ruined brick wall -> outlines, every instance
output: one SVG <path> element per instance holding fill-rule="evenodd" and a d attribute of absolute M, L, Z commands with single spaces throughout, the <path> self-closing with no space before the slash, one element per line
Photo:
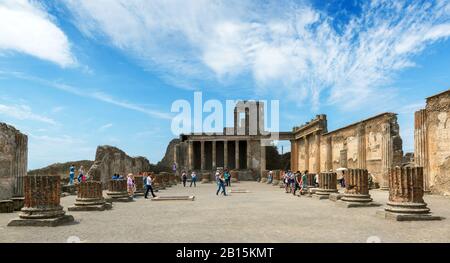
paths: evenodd
<path fill-rule="evenodd" d="M 111 179 L 112 175 L 116 173 L 125 176 L 129 173 L 137 174 L 143 172 L 150 171 L 150 165 L 149 160 L 144 157 L 131 157 L 121 150 L 115 147 L 105 145 L 105 146 L 97 146 L 96 156 L 94 164 L 97 166 L 96 169 L 99 170 L 101 180 L 105 186 L 110 179 Z"/>
<path fill-rule="evenodd" d="M 27 136 L 22 133 L 13 127 L 4 123 L 0 123 L 0 200 L 8 199 L 14 196 L 23 196 L 23 178 L 27 172 L 27 157 L 28 141 Z"/>
<path fill-rule="evenodd" d="M 430 190 L 436 193 L 445 194 L 450 194 L 450 89 L 434 96 L 427 98 L 426 108 L 415 113 L 415 163 L 424 167 L 425 189 Z"/>

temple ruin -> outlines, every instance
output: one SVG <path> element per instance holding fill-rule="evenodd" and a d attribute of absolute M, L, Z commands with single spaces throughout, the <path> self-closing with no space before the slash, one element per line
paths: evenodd
<path fill-rule="evenodd" d="M 10 210 L 19 210 L 23 206 L 24 186 L 23 179 L 27 172 L 28 137 L 13 127 L 4 123 L 0 123 L 0 212 L 13 212 Z"/>
<path fill-rule="evenodd" d="M 426 98 L 426 107 L 416 112 L 415 113 L 415 124 L 414 143 L 415 141 L 414 160 L 416 165 L 423 167 L 424 181 L 424 185 L 425 191 L 431 191 L 442 194 L 450 194 L 450 90 L 448 90 L 430 97 Z"/>

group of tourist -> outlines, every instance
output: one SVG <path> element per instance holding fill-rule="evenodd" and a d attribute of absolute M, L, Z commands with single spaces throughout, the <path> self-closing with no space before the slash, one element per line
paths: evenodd
<path fill-rule="evenodd" d="M 84 167 L 83 168 L 82 164 L 78 170 L 77 182 L 79 183 L 84 182 L 88 179 L 87 178 L 85 174 Z M 75 170 L 76 170 L 74 165 L 72 164 L 69 169 L 69 185 L 73 185 L 75 182 Z"/>
<path fill-rule="evenodd" d="M 156 197 L 153 190 L 153 177 L 151 173 L 144 173 L 143 178 L 143 185 L 145 186 L 146 190 L 145 194 L 144 195 L 145 199 L 149 199 L 148 198 L 149 191 L 153 197 Z M 134 175 L 131 173 L 129 173 L 126 178 L 127 182 L 127 191 L 129 196 L 133 198 L 134 198 L 136 190 L 136 183 Z M 112 176 L 112 180 L 120 180 L 125 178 L 121 175 L 119 174 L 115 174 Z"/>
<path fill-rule="evenodd" d="M 197 175 L 195 171 L 192 171 L 191 174 L 191 179 L 190 186 L 191 188 L 193 184 L 195 188 L 196 187 Z M 187 174 L 185 170 L 183 170 L 181 174 L 181 180 L 183 184 L 183 187 L 186 187 L 187 178 Z"/>
<path fill-rule="evenodd" d="M 290 170 L 286 170 L 288 171 L 285 171 L 282 179 L 285 187 L 285 192 L 287 193 L 291 193 L 295 195 L 297 190 L 300 190 L 300 196 L 308 191 L 308 185 L 307 178 L 308 170 L 307 170 L 302 173 L 299 171 L 295 172 L 295 173 Z M 272 178 L 273 178 L 273 173 L 271 170 L 269 173 Z M 315 180 L 317 180 L 317 185 L 318 183 L 318 178 L 316 177 L 315 176 Z"/>
<path fill-rule="evenodd" d="M 216 195 L 219 195 L 219 193 L 224 194 L 222 195 L 227 196 L 226 191 L 226 186 L 231 186 L 231 175 L 227 168 L 223 170 L 224 171 L 218 170 L 216 171 L 215 176 L 216 183 L 218 187 L 217 192 L 216 190 Z M 222 193 L 221 191 L 222 189 Z"/>

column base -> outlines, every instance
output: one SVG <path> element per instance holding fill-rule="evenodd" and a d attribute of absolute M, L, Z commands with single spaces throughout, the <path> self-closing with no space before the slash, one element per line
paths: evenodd
<path fill-rule="evenodd" d="M 76 186 L 74 185 L 63 185 L 61 186 L 62 192 L 68 193 L 70 195 L 76 195 Z"/>
<path fill-rule="evenodd" d="M 86 204 L 82 205 L 75 204 L 74 206 L 70 207 L 68 207 L 68 211 L 103 211 L 112 209 L 112 204 L 107 202 L 102 203 L 104 204 L 94 204 L 90 205 Z"/>
<path fill-rule="evenodd" d="M 330 195 L 334 193 L 336 193 L 339 191 L 336 189 L 322 189 L 318 188 L 313 192 L 313 189 L 311 189 L 312 194 L 313 193 L 313 197 L 318 199 L 321 200 L 325 199 L 329 199 Z"/>
<path fill-rule="evenodd" d="M 178 201 L 182 200 L 189 201 L 194 201 L 195 197 L 196 196 L 158 196 L 151 199 L 153 201 Z"/>
<path fill-rule="evenodd" d="M 374 202 L 353 202 L 343 201 L 342 199 L 336 201 L 336 204 L 341 207 L 350 208 L 368 207 L 376 207 L 381 206 L 381 204 Z"/>
<path fill-rule="evenodd" d="M 390 212 L 384 210 L 380 210 L 376 212 L 377 216 L 379 216 L 385 219 L 393 220 L 398 221 L 425 221 L 438 220 L 442 220 L 446 218 L 431 215 L 431 213 L 427 214 L 405 214 Z"/>
<path fill-rule="evenodd" d="M 106 201 L 111 203 L 114 202 L 129 202 L 133 201 L 133 198 L 129 196 L 128 197 L 128 193 L 123 193 L 111 192 L 107 192 L 108 197 L 105 199 Z"/>
<path fill-rule="evenodd" d="M 387 186 L 382 186 L 378 189 L 380 190 L 387 191 L 389 191 L 389 187 Z"/>
<path fill-rule="evenodd" d="M 0 200 L 0 213 L 13 213 L 14 211 L 14 202 L 11 200 Z"/>
<path fill-rule="evenodd" d="M 267 183 L 267 178 L 262 178 L 260 181 L 260 183 Z"/>
<path fill-rule="evenodd" d="M 344 194 L 341 198 L 340 200 L 336 201 L 336 204 L 343 207 L 349 208 L 364 207 L 368 207 L 381 206 L 381 204 L 371 201 L 373 200 L 368 193 L 367 195 L 361 194 Z"/>
<path fill-rule="evenodd" d="M 54 227 L 67 224 L 74 222 L 74 217 L 71 215 L 66 215 L 59 217 L 55 218 L 41 219 L 23 219 L 21 218 L 13 219 L 9 222 L 7 226 L 29 226 L 50 227 Z"/>
<path fill-rule="evenodd" d="M 144 191 L 143 190 L 139 190 L 135 192 L 134 195 L 135 197 L 140 196 L 144 196 Z"/>
<path fill-rule="evenodd" d="M 329 195 L 329 200 L 332 201 L 336 202 L 337 201 L 341 199 L 343 195 L 344 194 L 338 193 L 333 193 Z"/>

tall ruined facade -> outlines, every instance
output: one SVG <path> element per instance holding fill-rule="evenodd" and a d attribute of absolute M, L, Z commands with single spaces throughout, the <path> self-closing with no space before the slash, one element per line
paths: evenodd
<path fill-rule="evenodd" d="M 314 119 L 302 126 L 298 127 L 294 127 L 292 132 L 294 137 L 291 141 L 291 164 L 292 170 L 307 170 L 312 173 L 326 172 L 331 170 L 336 171 L 337 168 L 353 168 L 366 169 L 375 177 L 375 181 L 379 183 L 381 187 L 388 188 L 388 170 L 391 168 L 401 164 L 403 155 L 401 138 L 399 134 L 399 127 L 396 114 L 392 113 L 384 113 L 330 132 L 327 131 L 327 120 L 326 115 L 319 115 Z"/>
<path fill-rule="evenodd" d="M 4 123 L 0 123 L 0 200 L 7 200 L 13 197 L 19 197 L 23 196 L 23 178 L 27 173 L 28 147 L 28 137 L 13 127 Z"/>
<path fill-rule="evenodd" d="M 424 189 L 430 191 L 442 194 L 450 194 L 450 90 L 448 90 L 430 97 L 426 98 L 426 108 L 415 112 L 415 127 L 414 140 L 415 144 L 414 153 L 414 160 L 417 165 L 423 167 L 424 181 Z"/>

